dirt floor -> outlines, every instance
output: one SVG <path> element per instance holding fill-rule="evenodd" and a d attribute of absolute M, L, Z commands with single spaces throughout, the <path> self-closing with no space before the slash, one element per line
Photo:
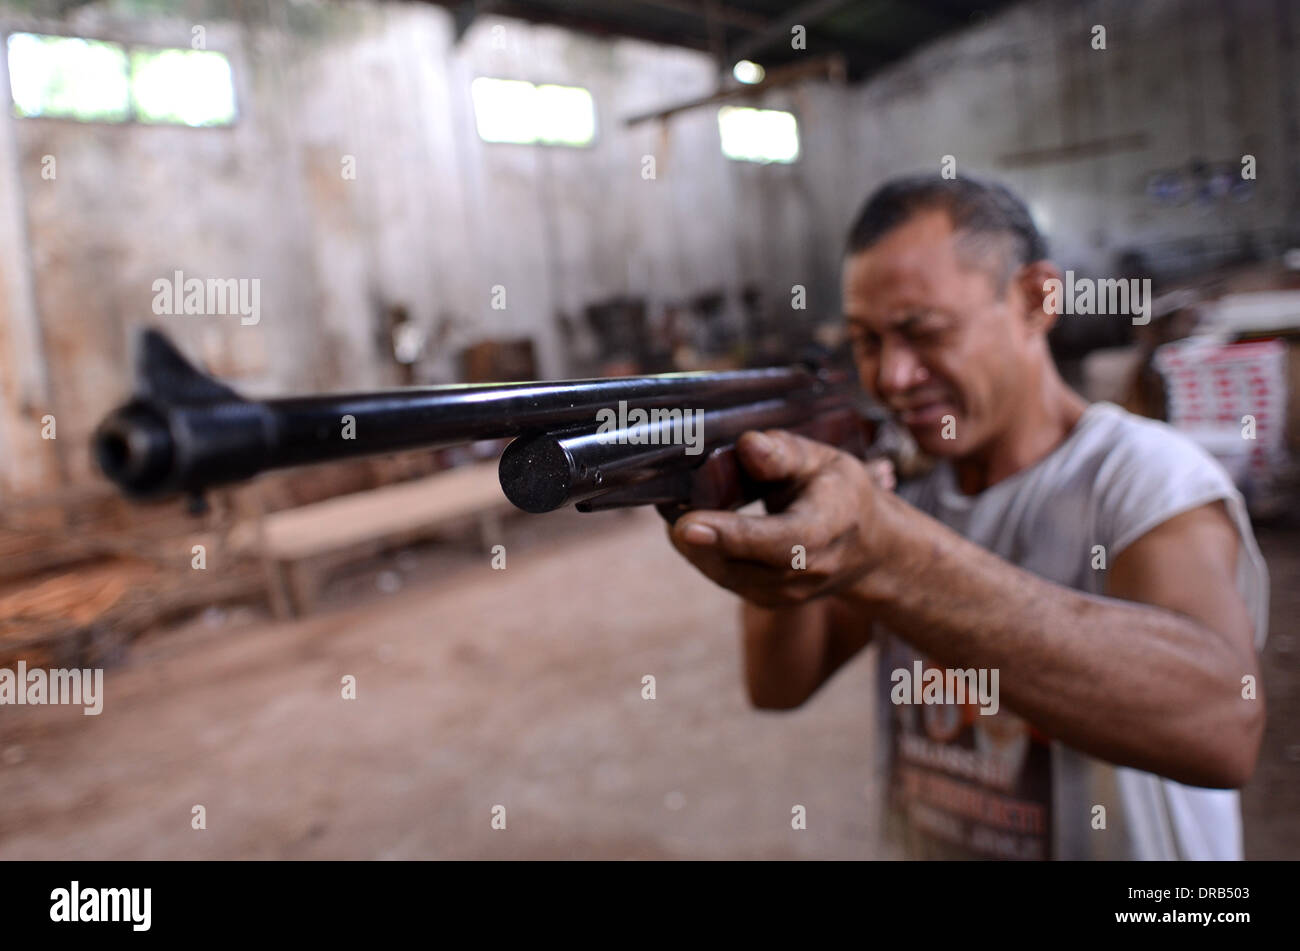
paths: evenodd
<path fill-rule="evenodd" d="M 872 656 L 857 659 L 802 711 L 764 714 L 749 709 L 740 686 L 735 600 L 698 577 L 669 547 L 656 515 L 642 512 L 515 519 L 507 523 L 507 568 L 497 572 L 469 546 L 426 546 L 355 567 L 329 584 L 316 616 L 277 626 L 252 610 L 210 612 L 193 624 L 141 640 L 124 666 L 107 672 L 104 714 L 86 718 L 78 708 L 8 707 L 0 724 L 0 858 L 884 858 L 873 843 Z M 1300 531 L 1261 532 L 1273 572 L 1274 624 L 1265 666 L 1271 722 L 1260 769 L 1245 795 L 1249 858 L 1300 858 L 1300 748 L 1294 619 L 1300 615 Z M 807 810 L 807 830 L 790 828 L 795 803 Z M 655 676 L 656 700 L 642 700 L 642 677 Z M 356 700 L 342 699 L 342 678 L 356 677 Z M 195 805 L 206 809 L 206 830 L 191 828 Z M 506 830 L 490 826 L 497 805 L 505 806 Z"/>
<path fill-rule="evenodd" d="M 869 665 L 848 669 L 815 705 L 792 716 L 749 710 L 739 683 L 735 601 L 694 574 L 667 544 L 657 515 L 640 513 L 570 514 L 509 521 L 505 571 L 468 549 L 407 557 L 332 587 L 320 614 L 298 623 L 204 624 L 138 645 L 127 667 L 108 672 L 104 714 L 90 718 L 67 708 L 6 708 L 0 750 L 0 858 L 869 857 Z M 807 830 L 791 829 L 792 805 L 807 807 Z M 191 809 L 205 806 L 207 830 L 191 829 Z M 341 679 L 356 677 L 356 700 L 341 699 Z M 656 700 L 642 700 L 642 677 L 655 676 Z M 490 827 L 495 805 L 506 806 L 506 830 Z"/>

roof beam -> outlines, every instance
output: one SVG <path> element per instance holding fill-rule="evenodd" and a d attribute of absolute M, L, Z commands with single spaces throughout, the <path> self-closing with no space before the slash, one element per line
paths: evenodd
<path fill-rule="evenodd" d="M 787 85 L 804 79 L 824 77 L 841 82 L 847 74 L 843 54 L 835 53 L 794 63 L 772 70 L 760 84 L 742 85 L 719 89 L 713 93 L 650 112 L 629 117 L 624 120 L 625 125 L 630 126 L 653 120 L 662 120 L 681 112 L 733 99 L 753 97 L 772 89 Z"/>
<path fill-rule="evenodd" d="M 748 59 L 780 40 L 789 38 L 792 28 L 797 25 L 807 25 L 818 21 L 849 5 L 855 0 L 811 0 L 772 20 L 767 27 L 737 45 L 730 53 L 731 58 L 738 60 Z"/>

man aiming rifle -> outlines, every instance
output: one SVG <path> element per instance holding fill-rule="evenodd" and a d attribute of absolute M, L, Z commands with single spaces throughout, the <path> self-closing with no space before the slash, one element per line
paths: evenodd
<path fill-rule="evenodd" d="M 857 394 L 847 373 L 816 366 L 568 382 L 442 387 L 250 401 L 197 370 L 156 331 L 143 335 L 135 397 L 100 424 L 94 449 L 103 471 L 134 497 L 192 493 L 277 468 L 476 439 L 514 437 L 499 466 L 504 493 L 526 512 L 654 504 L 669 519 L 672 543 L 706 576 L 743 597 L 745 676 L 752 702 L 764 708 L 796 708 L 869 642 L 879 643 L 881 753 L 889 776 L 889 823 L 911 856 L 1235 858 L 1242 854 L 1237 793 L 1253 771 L 1265 720 L 1257 657 L 1266 629 L 1267 576 L 1238 492 L 1213 459 L 1173 429 L 1104 403 L 1087 404 L 1061 381 L 1048 351 L 1049 283 L 1060 278 L 1023 204 L 1003 188 L 968 180 L 909 178 L 888 183 L 869 199 L 851 230 L 843 271 L 844 308 L 860 381 L 939 463 L 929 474 L 892 492 L 866 454 Z M 684 406 L 700 429 L 696 446 L 670 439 Z M 629 421 L 612 435 L 596 425 L 616 405 Z M 727 512 L 762 496 L 769 515 Z"/>
<path fill-rule="evenodd" d="M 1242 846 L 1237 792 L 1254 770 L 1265 719 L 1256 652 L 1266 635 L 1267 577 L 1239 493 L 1213 459 L 1177 431 L 1105 403 L 1088 404 L 1063 383 L 1049 354 L 1045 282 L 1059 276 L 1024 205 L 1006 189 L 973 181 L 908 178 L 888 182 L 869 198 L 851 230 L 843 266 L 843 306 L 860 379 L 939 463 L 928 475 L 891 493 L 880 489 L 860 462 L 830 446 L 778 430 L 745 434 L 736 445 L 739 461 L 753 480 L 787 486 L 766 516 L 702 510 L 684 515 L 669 529 L 673 545 L 707 577 L 741 596 L 745 679 L 753 704 L 771 710 L 798 707 L 869 642 L 879 642 L 879 723 L 890 791 L 887 823 L 909 857 L 1104 858 L 1240 858 Z M 928 684 L 953 682 L 942 671 L 996 671 L 1002 700 L 996 714 L 903 684 L 925 667 Z"/>

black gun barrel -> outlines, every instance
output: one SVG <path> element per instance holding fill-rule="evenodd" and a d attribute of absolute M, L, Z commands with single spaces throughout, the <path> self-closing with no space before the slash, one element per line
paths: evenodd
<path fill-rule="evenodd" d="M 672 470 L 694 468 L 717 447 L 733 443 L 746 431 L 797 426 L 816 416 L 852 406 L 854 395 L 845 388 L 832 388 L 822 395 L 766 400 L 730 407 L 704 409 L 684 420 L 681 414 L 597 434 L 590 429 L 544 433 L 512 441 L 501 458 L 499 473 L 503 492 L 515 506 L 529 513 L 547 512 L 666 476 Z M 684 438 L 698 437 L 685 446 Z"/>
<path fill-rule="evenodd" d="M 822 392 L 841 381 L 801 366 L 572 381 L 421 387 L 379 392 L 247 400 L 190 366 L 163 335 L 150 331 L 143 336 L 137 397 L 108 415 L 95 434 L 95 455 L 104 473 L 132 497 L 155 497 L 238 481 L 272 469 L 410 449 L 524 435 L 580 426 L 596 427 L 598 410 L 618 407 L 706 409 Z"/>

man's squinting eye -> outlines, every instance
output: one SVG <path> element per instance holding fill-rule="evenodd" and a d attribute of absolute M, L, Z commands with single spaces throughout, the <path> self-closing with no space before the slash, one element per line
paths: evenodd
<path fill-rule="evenodd" d="M 849 341 L 854 350 L 860 353 L 872 353 L 879 349 L 880 343 L 880 337 L 877 333 L 859 326 L 850 325 L 848 336 Z"/>
<path fill-rule="evenodd" d="M 951 320 L 943 314 L 929 313 L 914 316 L 900 322 L 887 333 L 896 335 L 908 343 L 923 344 L 939 340 L 952 326 Z M 847 336 L 851 345 L 858 353 L 869 354 L 877 352 L 881 348 L 882 339 L 880 334 L 861 325 L 850 323 Z"/>
<path fill-rule="evenodd" d="M 951 322 L 948 318 L 940 314 L 927 314 L 907 321 L 903 324 L 902 331 L 907 339 L 915 341 L 924 341 L 936 339 L 949 329 Z"/>

